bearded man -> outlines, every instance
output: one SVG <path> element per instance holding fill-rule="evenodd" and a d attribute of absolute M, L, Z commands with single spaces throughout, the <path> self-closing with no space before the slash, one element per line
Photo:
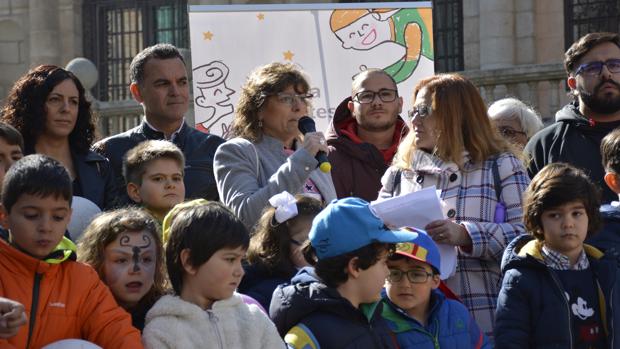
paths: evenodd
<path fill-rule="evenodd" d="M 574 100 L 556 113 L 555 122 L 532 137 L 525 148 L 529 174 L 531 178 L 546 165 L 553 162 L 564 162 L 569 163 L 586 171 L 594 183 L 598 183 L 602 190 L 604 204 L 618 199 L 618 196 L 609 189 L 603 180 L 605 172 L 601 161 L 600 144 L 603 137 L 620 125 L 620 36 L 616 33 L 590 33 L 580 38 L 565 53 L 564 64 L 568 75 L 567 82 Z"/>

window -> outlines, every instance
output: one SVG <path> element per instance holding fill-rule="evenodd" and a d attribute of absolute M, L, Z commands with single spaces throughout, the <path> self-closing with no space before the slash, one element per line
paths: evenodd
<path fill-rule="evenodd" d="M 103 101 L 120 100 L 129 98 L 129 66 L 134 56 L 145 47 L 158 43 L 168 42 L 178 47 L 189 47 L 188 34 L 187 0 L 135 0 L 131 1 L 105 0 L 84 0 L 84 49 L 86 57 L 92 60 L 98 68 L 100 76 L 98 81 L 92 92 L 96 98 Z"/>
<path fill-rule="evenodd" d="M 616 32 L 620 32 L 620 3 L 616 0 L 565 0 L 564 4 L 565 16 L 565 45 L 568 50 L 572 43 L 587 33 L 603 31 Z"/>
<path fill-rule="evenodd" d="M 462 0 L 432 0 L 433 12 L 433 32 L 435 67 L 435 72 L 450 72 L 463 70 L 464 66 L 463 49 L 463 14 Z M 341 0 L 340 3 L 353 3 L 376 2 L 376 0 Z M 403 0 L 384 0 L 381 2 L 399 2 Z"/>

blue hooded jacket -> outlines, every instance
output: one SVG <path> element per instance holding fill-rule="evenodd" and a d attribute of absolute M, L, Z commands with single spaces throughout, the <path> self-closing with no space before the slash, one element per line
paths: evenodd
<path fill-rule="evenodd" d="M 479 328 L 465 306 L 456 300 L 447 299 L 440 290 L 432 290 L 430 301 L 431 306 L 427 326 L 424 326 L 415 319 L 409 316 L 406 312 L 390 301 L 385 292 L 383 294 L 383 305 L 382 318 L 387 322 L 389 327 L 396 335 L 400 348 L 405 349 L 457 349 L 478 348 L 490 349 L 491 346 L 487 338 Z"/>

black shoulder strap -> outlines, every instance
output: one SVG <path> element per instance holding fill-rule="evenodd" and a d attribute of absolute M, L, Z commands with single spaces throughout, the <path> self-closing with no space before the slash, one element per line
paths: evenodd
<path fill-rule="evenodd" d="M 498 161 L 498 157 L 493 157 L 492 171 L 494 183 L 494 187 L 496 194 L 498 203 L 500 201 L 501 191 L 502 193 L 501 179 L 499 173 L 498 164 L 497 159 Z"/>
<path fill-rule="evenodd" d="M 397 186 L 399 186 L 401 181 L 402 169 L 399 168 L 396 173 L 394 178 L 393 185 L 391 193 L 392 197 L 393 197 Z"/>

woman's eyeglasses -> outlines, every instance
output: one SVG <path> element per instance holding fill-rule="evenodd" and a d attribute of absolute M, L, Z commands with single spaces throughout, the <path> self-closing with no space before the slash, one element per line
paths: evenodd
<path fill-rule="evenodd" d="M 287 105 L 292 106 L 296 103 L 302 103 L 308 105 L 312 98 L 314 98 L 314 95 L 310 93 L 298 94 L 294 94 L 283 92 L 272 94 L 264 94 L 261 96 L 265 97 L 272 96 L 276 96 L 279 102 Z"/>
<path fill-rule="evenodd" d="M 415 118 L 418 118 L 422 120 L 426 119 L 427 117 L 431 115 L 431 109 L 427 106 L 423 105 L 419 105 L 421 106 L 413 107 L 408 113 L 408 115 L 411 121 Z"/>
<path fill-rule="evenodd" d="M 433 276 L 434 274 L 426 272 L 426 271 L 418 269 L 409 270 L 405 272 L 397 269 L 389 269 L 390 272 L 387 278 L 389 282 L 393 282 L 395 283 L 400 282 L 403 278 L 405 274 L 411 283 L 425 283 L 428 279 L 428 278 Z"/>
<path fill-rule="evenodd" d="M 518 135 L 526 136 L 527 135 L 526 133 L 522 131 L 518 131 L 509 127 L 498 127 L 499 131 L 502 136 L 508 138 L 514 138 Z"/>
<path fill-rule="evenodd" d="M 381 89 L 377 92 L 368 90 L 359 92 L 353 96 L 352 100 L 362 104 L 368 104 L 374 101 L 377 95 L 382 102 L 393 102 L 398 96 L 397 90 L 389 89 Z"/>

